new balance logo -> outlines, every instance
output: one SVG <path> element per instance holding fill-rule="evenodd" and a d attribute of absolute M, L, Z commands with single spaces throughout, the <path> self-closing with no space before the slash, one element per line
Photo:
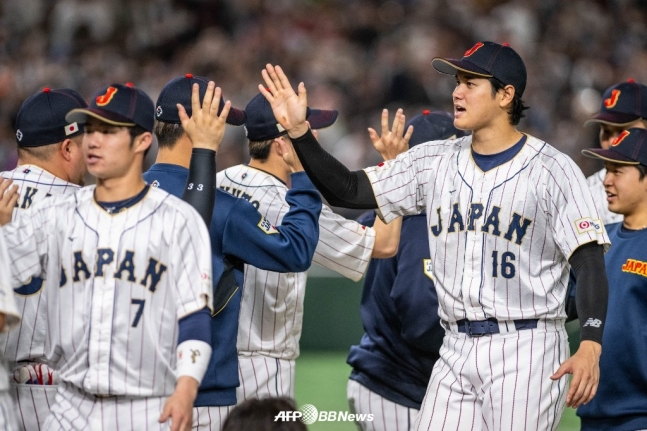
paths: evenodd
<path fill-rule="evenodd" d="M 584 327 L 589 326 L 593 327 L 598 328 L 601 326 L 602 322 L 601 320 L 592 318 L 588 318 L 585 324 L 584 323 Z"/>

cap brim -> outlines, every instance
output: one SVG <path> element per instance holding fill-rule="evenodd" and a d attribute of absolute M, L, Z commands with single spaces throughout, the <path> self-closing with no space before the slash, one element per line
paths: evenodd
<path fill-rule="evenodd" d="M 338 111 L 334 110 L 326 110 L 312 109 L 308 108 L 307 113 L 306 119 L 310 125 L 311 129 L 320 129 L 328 127 L 335 123 L 338 116 Z"/>
<path fill-rule="evenodd" d="M 431 61 L 432 66 L 440 73 L 451 75 L 456 75 L 456 71 L 459 70 L 471 74 L 483 77 L 493 77 L 493 75 L 483 69 L 480 68 L 465 60 L 453 59 L 448 59 L 437 57 Z"/>
<path fill-rule="evenodd" d="M 95 108 L 78 108 L 70 111 L 65 118 L 69 123 L 76 122 L 82 124 L 86 124 L 88 116 L 98 119 L 106 123 L 117 126 L 132 127 L 137 124 L 126 118 L 108 111 Z"/>
<path fill-rule="evenodd" d="M 637 165 L 641 162 L 632 159 L 617 152 L 610 149 L 594 148 L 596 149 L 585 149 L 581 151 L 583 155 L 588 157 L 619 164 Z"/>
<path fill-rule="evenodd" d="M 638 116 L 630 114 L 610 112 L 602 112 L 595 115 L 584 123 L 584 127 L 585 126 L 596 123 L 601 123 L 610 125 L 618 127 L 625 127 L 636 121 L 640 119 Z"/>
<path fill-rule="evenodd" d="M 244 124 L 247 118 L 247 115 L 245 111 L 230 106 L 230 110 L 227 117 L 226 122 L 228 124 L 236 126 L 240 126 Z"/>

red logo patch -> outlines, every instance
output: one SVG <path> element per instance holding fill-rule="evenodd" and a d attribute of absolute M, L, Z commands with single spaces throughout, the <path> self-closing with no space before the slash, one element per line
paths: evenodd
<path fill-rule="evenodd" d="M 104 106 L 108 104 L 112 99 L 116 93 L 117 92 L 117 88 L 111 86 L 107 88 L 106 92 L 102 95 L 96 97 L 96 104 L 99 106 Z"/>
<path fill-rule="evenodd" d="M 630 132 L 626 130 L 624 130 L 611 144 L 611 146 L 616 146 L 620 144 L 628 135 L 629 137 Z"/>
<path fill-rule="evenodd" d="M 484 44 L 480 42 L 478 42 L 478 43 L 464 53 L 464 57 L 468 57 L 475 53 L 477 50 L 484 46 Z"/>
<path fill-rule="evenodd" d="M 604 100 L 604 105 L 607 109 L 612 108 L 616 105 L 619 98 L 620 92 L 621 94 L 620 90 L 615 89 L 617 90 L 612 90 L 612 93 L 610 97 Z"/>
<path fill-rule="evenodd" d="M 590 222 L 588 221 L 583 221 L 579 223 L 579 227 L 582 229 L 586 229 L 591 226 Z"/>

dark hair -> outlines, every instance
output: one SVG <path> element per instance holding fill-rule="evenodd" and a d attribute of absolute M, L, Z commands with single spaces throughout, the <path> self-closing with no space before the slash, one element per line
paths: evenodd
<path fill-rule="evenodd" d="M 249 153 L 251 158 L 256 159 L 263 162 L 267 160 L 269 156 L 271 148 L 271 145 L 274 139 L 262 141 L 249 141 Z"/>
<path fill-rule="evenodd" d="M 236 406 L 229 414 L 223 426 L 222 431 L 306 431 L 308 427 L 299 419 L 289 420 L 275 419 L 281 411 L 298 411 L 295 403 L 292 399 L 285 397 L 277 397 L 275 398 L 249 399 Z"/>
<path fill-rule="evenodd" d="M 508 111 L 509 117 L 509 121 L 511 125 L 517 125 L 524 116 L 523 111 L 529 109 L 529 107 L 525 105 L 519 94 L 515 90 L 515 94 L 510 107 Z M 492 97 L 494 97 L 498 91 L 504 89 L 505 85 L 501 81 L 493 77 L 487 78 L 491 84 L 492 88 Z"/>
<path fill-rule="evenodd" d="M 183 135 L 184 131 L 181 124 L 169 123 L 161 121 L 155 120 L 153 132 L 157 138 L 158 142 L 158 147 L 161 148 L 173 149 L 176 143 L 180 138 Z"/>
<path fill-rule="evenodd" d="M 633 165 L 638 169 L 639 173 L 639 180 L 642 181 L 645 177 L 647 174 L 647 166 L 646 166 L 642 164 L 637 164 L 639 165 Z"/>

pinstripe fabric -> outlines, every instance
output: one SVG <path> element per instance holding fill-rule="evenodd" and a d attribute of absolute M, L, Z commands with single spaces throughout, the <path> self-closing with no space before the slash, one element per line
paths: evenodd
<path fill-rule="evenodd" d="M 347 386 L 347 397 L 349 404 L 350 413 L 359 414 L 373 414 L 373 421 L 355 422 L 360 431 L 409 431 L 413 429 L 414 422 L 418 413 L 417 409 L 409 408 L 386 399 L 362 385 L 355 380 L 349 379 Z"/>
<path fill-rule="evenodd" d="M 198 407 L 193 409 L 193 421 L 192 430 L 199 431 L 220 431 L 228 415 L 235 406 L 219 406 L 217 407 Z"/>
<path fill-rule="evenodd" d="M 536 329 L 472 338 L 464 334 L 451 331 L 446 335 L 440 352 L 441 358 L 435 365 L 423 404 L 414 429 L 430 431 L 456 430 L 475 431 L 556 430 L 562 415 L 568 386 L 568 377 L 553 382 L 550 377 L 569 356 L 567 335 L 563 326 L 563 321 L 541 321 L 545 324 Z"/>
<path fill-rule="evenodd" d="M 604 224 L 610 224 L 620 222 L 623 220 L 623 216 L 619 214 L 609 211 L 608 206 L 607 197 L 603 183 L 606 173 L 606 169 L 603 169 L 586 178 L 587 185 L 592 195 L 595 204 L 601 219 Z"/>
<path fill-rule="evenodd" d="M 16 361 L 43 361 L 47 327 L 45 317 L 46 299 L 41 286 L 25 287 L 17 289 L 15 296 L 16 304 L 22 316 L 22 320 L 19 327 L 7 335 L 0 344 L 3 348 L 4 355 L 11 363 L 11 369 L 17 368 Z M 19 186 L 18 190 L 20 197 L 13 215 L 14 221 L 20 212 L 50 196 L 69 194 L 79 190 L 79 186 L 61 179 L 35 165 L 20 165 L 13 170 L 0 173 L 0 177 L 12 179 L 14 184 Z M 54 385 L 46 388 L 30 384 L 23 395 L 13 384 L 11 393 L 17 405 L 19 414 L 19 423 L 25 431 L 39 430 L 49 411 L 49 403 L 40 401 L 50 396 L 57 391 Z M 53 277 L 49 281 L 57 286 L 58 280 Z"/>
<path fill-rule="evenodd" d="M 10 380 L 11 387 L 10 392 L 17 405 L 16 413 L 19 429 L 27 431 L 45 430 L 44 425 L 46 419 L 50 412 L 50 408 L 54 403 L 57 391 L 58 385 L 49 385 L 17 384 Z"/>
<path fill-rule="evenodd" d="M 421 144 L 382 166 L 366 169 L 382 214 L 388 221 L 398 216 L 426 211 L 430 232 L 429 238 L 433 272 L 440 305 L 439 314 L 442 320 L 454 322 L 464 318 L 479 320 L 493 317 L 502 320 L 537 318 L 553 319 L 565 317 L 564 302 L 570 267 L 567 260 L 578 246 L 594 241 L 609 247 L 609 241 L 603 226 L 589 222 L 599 219 L 583 175 L 573 161 L 545 143 L 528 135 L 527 142 L 514 159 L 484 173 L 476 165 L 471 156 L 471 136 L 454 141 L 453 148 L 439 156 L 436 146 Z M 504 253 L 507 266 L 503 268 Z"/>
<path fill-rule="evenodd" d="M 151 188 L 141 202 L 118 214 L 108 214 L 93 201 L 94 187 L 87 187 L 71 195 L 52 197 L 32 207 L 14 222 L 5 227 L 12 264 L 12 277 L 18 286 L 34 275 L 61 280 L 60 287 L 46 284 L 48 303 L 47 316 L 49 329 L 46 347 L 47 359 L 58 368 L 60 379 L 95 394 L 141 396 L 169 396 L 175 388 L 175 362 L 178 319 L 211 305 L 211 267 L 209 237 L 206 227 L 195 210 L 180 200 L 159 189 Z M 151 272 L 160 272 L 156 282 Z M 107 252 L 97 253 L 98 249 L 109 250 L 114 256 Z"/>
<path fill-rule="evenodd" d="M 265 271 L 245 264 L 245 279 L 240 313 L 237 346 L 242 363 L 252 366 L 257 363 L 241 359 L 255 355 L 262 364 L 268 358 L 268 364 L 276 358 L 289 362 L 298 357 L 303 315 L 303 305 L 307 273 L 280 273 Z M 359 280 L 368 266 L 375 241 L 375 234 L 373 228 L 366 228 L 354 221 L 344 219 L 324 205 L 319 219 L 320 235 L 313 261 L 320 265 L 333 270 L 350 279 Z M 289 208 L 285 200 L 288 187 L 277 178 L 263 171 L 243 165 L 238 165 L 218 173 L 217 183 L 220 188 L 236 196 L 249 200 L 272 225 L 279 225 Z M 244 397 L 251 397 L 251 387 L 258 387 L 262 394 L 271 393 L 271 388 L 264 389 L 253 380 L 249 381 L 243 380 L 240 387 L 247 386 Z M 241 372 L 242 379 L 254 378 L 254 369 Z M 294 389 L 287 385 L 281 392 L 293 394 Z M 291 380 L 284 380 L 285 384 L 292 385 Z M 270 380 L 281 376 L 269 376 Z M 244 398 L 237 397 L 239 402 Z"/>
<path fill-rule="evenodd" d="M 125 431 L 129 430 L 148 431 L 165 431 L 170 430 L 170 419 L 161 425 L 158 421 L 167 397 L 151 397 L 143 398 L 122 396 L 101 398 L 84 392 L 67 383 L 61 383 L 53 406 L 43 428 L 48 431 L 83 431 L 96 430 Z"/>
<path fill-rule="evenodd" d="M 239 403 L 251 398 L 278 397 L 282 396 L 294 398 L 295 361 L 259 356 L 239 356 L 239 375 L 241 383 L 237 390 L 237 402 Z"/>
<path fill-rule="evenodd" d="M 20 430 L 17 422 L 15 413 L 16 407 L 13 400 L 10 395 L 8 391 L 0 391 L 0 430 L 7 431 L 16 431 Z"/>

